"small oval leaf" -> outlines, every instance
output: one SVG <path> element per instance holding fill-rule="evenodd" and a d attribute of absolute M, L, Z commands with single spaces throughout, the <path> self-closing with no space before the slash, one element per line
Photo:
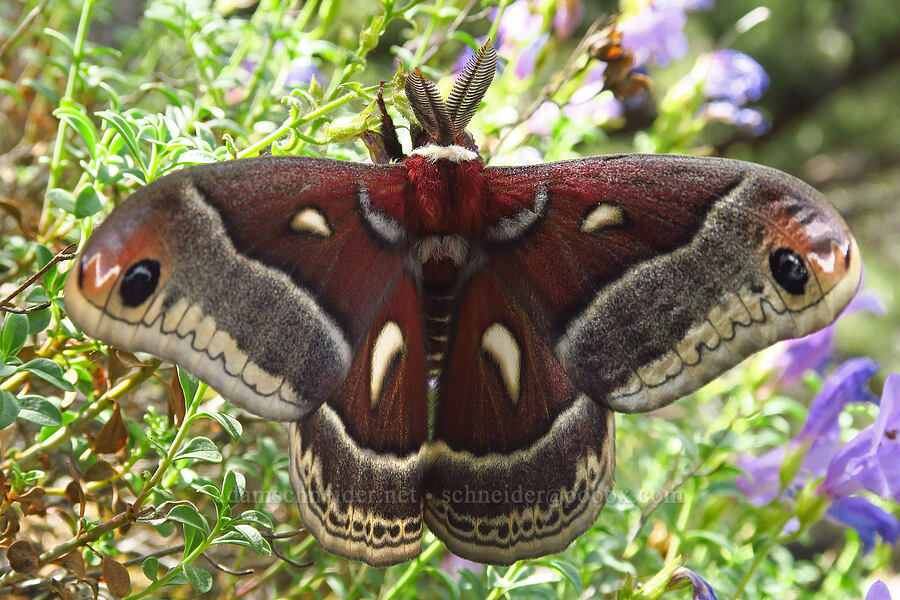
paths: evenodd
<path fill-rule="evenodd" d="M 187 581 L 196 592 L 201 593 L 207 593 L 212 587 L 212 576 L 204 569 L 185 564 L 182 567 L 183 572 Z"/>
<path fill-rule="evenodd" d="M 188 459 L 202 460 L 216 463 L 220 462 L 224 459 L 218 449 L 212 441 L 205 437 L 200 436 L 190 440 L 174 457 L 175 460 Z"/>

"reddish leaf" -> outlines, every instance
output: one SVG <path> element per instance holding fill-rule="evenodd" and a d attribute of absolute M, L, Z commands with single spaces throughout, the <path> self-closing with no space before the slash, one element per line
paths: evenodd
<path fill-rule="evenodd" d="M 24 540 L 18 540 L 11 545 L 7 550 L 7 559 L 11 567 L 16 571 L 26 573 L 35 571 L 39 565 L 39 555 L 28 541 Z"/>
<path fill-rule="evenodd" d="M 180 426 L 184 419 L 186 408 L 186 402 L 183 390 L 179 382 L 177 370 L 173 374 L 171 381 L 163 381 L 167 391 L 170 424 L 174 423 L 175 426 Z"/>
<path fill-rule="evenodd" d="M 128 573 L 127 568 L 117 561 L 108 557 L 103 557 L 101 566 L 104 580 L 110 592 L 114 597 L 119 598 L 125 597 L 129 594 L 131 587 L 130 577 Z"/>
<path fill-rule="evenodd" d="M 73 503 L 78 503 L 80 507 L 79 517 L 83 519 L 85 510 L 85 494 L 81 485 L 79 473 L 73 462 L 67 459 L 68 468 L 72 479 L 66 487 L 65 492 L 66 499 Z"/>
<path fill-rule="evenodd" d="M 94 441 L 92 446 L 93 452 L 104 454 L 109 454 L 118 452 L 124 448 L 128 438 L 128 433 L 127 428 L 121 416 L 120 404 L 116 403 L 113 414 L 101 430 Z"/>
<path fill-rule="evenodd" d="M 83 481 L 105 481 L 113 478 L 116 474 L 115 470 L 110 463 L 104 460 L 99 460 L 86 469 L 82 477 Z"/>
<path fill-rule="evenodd" d="M 143 365 L 133 353 L 124 350 L 116 349 L 109 353 L 107 375 L 110 386 L 130 370 Z"/>
<path fill-rule="evenodd" d="M 54 564 L 58 564 L 77 577 L 82 579 L 86 577 L 86 566 L 81 552 L 77 550 L 73 550 L 54 561 Z"/>
<path fill-rule="evenodd" d="M 0 529 L 2 529 L 2 533 L 0 533 L 0 545 L 6 545 L 7 541 L 20 531 L 20 526 L 18 518 L 12 514 L 12 511 L 7 511 L 0 519 Z"/>
<path fill-rule="evenodd" d="M 44 499 L 45 492 L 44 487 L 36 486 L 23 495 L 17 496 L 12 499 L 21 503 L 24 514 L 29 515 L 46 515 L 46 505 Z"/>

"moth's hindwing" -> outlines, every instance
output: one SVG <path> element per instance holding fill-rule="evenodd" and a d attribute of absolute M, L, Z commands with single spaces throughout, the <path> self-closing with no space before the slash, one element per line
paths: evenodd
<path fill-rule="evenodd" d="M 422 482 L 423 459 L 420 451 L 426 438 L 425 363 L 419 303 L 415 285 L 405 276 L 393 291 L 366 338 L 345 381 L 332 397 L 312 415 L 293 424 L 291 431 L 291 479 L 297 494 L 303 522 L 327 550 L 377 566 L 383 566 L 411 559 L 419 554 L 422 531 Z"/>
<path fill-rule="evenodd" d="M 614 472 L 614 425 L 611 411 L 574 389 L 548 344 L 534 329 L 527 315 L 490 273 L 477 274 L 462 295 L 457 332 L 439 385 L 433 444 L 429 444 L 425 478 L 425 520 L 428 527 L 456 553 L 469 559 L 496 564 L 509 564 L 517 560 L 560 551 L 593 524 L 611 488 Z"/>

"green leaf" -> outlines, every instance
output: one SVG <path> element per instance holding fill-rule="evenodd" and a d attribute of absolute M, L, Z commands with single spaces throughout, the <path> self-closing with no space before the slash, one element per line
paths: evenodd
<path fill-rule="evenodd" d="M 14 422 L 19 413 L 20 408 L 16 398 L 12 393 L 6 390 L 0 390 L 0 429 L 2 429 Z"/>
<path fill-rule="evenodd" d="M 47 198 L 54 204 L 67 212 L 74 214 L 76 201 L 74 196 L 69 191 L 59 188 L 53 188 L 47 192 Z"/>
<path fill-rule="evenodd" d="M 200 436 L 192 439 L 175 455 L 174 460 L 189 459 L 202 460 L 216 463 L 220 462 L 224 459 L 218 449 L 212 441 L 205 437 Z"/>
<path fill-rule="evenodd" d="M 11 357 L 16 355 L 24 345 L 28 334 L 28 324 L 27 317 L 24 315 L 9 313 L 0 328 L 0 355 L 5 363 Z"/>
<path fill-rule="evenodd" d="M 43 244 L 37 243 L 33 247 L 35 252 L 35 256 L 39 267 L 42 268 L 46 266 L 52 259 L 54 255 L 53 251 L 52 251 Z"/>
<path fill-rule="evenodd" d="M 568 562 L 560 560 L 546 560 L 544 561 L 536 561 L 538 565 L 539 563 L 557 571 L 566 577 L 576 591 L 577 595 L 581 595 L 583 587 L 581 576 L 577 568 L 572 564 Z"/>
<path fill-rule="evenodd" d="M 31 422 L 38 425 L 50 427 L 58 426 L 62 424 L 62 415 L 58 407 L 45 398 L 35 395 L 28 395 L 16 399 L 19 407 L 18 416 L 23 420 Z"/>
<path fill-rule="evenodd" d="M 193 527 L 207 534 L 209 530 L 207 522 L 203 515 L 191 504 L 179 504 L 171 509 L 165 519 Z"/>
<path fill-rule="evenodd" d="M 46 309 L 30 313 L 27 315 L 28 323 L 28 330 L 29 334 L 36 334 L 42 331 L 48 327 L 51 321 L 52 315 L 52 311 L 48 308 Z"/>
<path fill-rule="evenodd" d="M 94 187 L 89 185 L 83 188 L 79 193 L 75 201 L 74 214 L 77 218 L 83 218 L 94 215 L 102 209 L 103 203 L 101 197 L 98 192 Z"/>
<path fill-rule="evenodd" d="M 204 417 L 209 418 L 217 422 L 229 435 L 233 441 L 238 441 L 242 434 L 242 426 L 239 420 L 232 416 L 227 414 L 214 412 L 207 412 L 205 411 L 198 414 L 198 417 Z"/>
<path fill-rule="evenodd" d="M 262 554 L 264 548 L 268 550 L 268 547 L 260 532 L 250 525 L 246 524 L 239 524 L 234 527 L 248 542 L 251 548 L 256 552 L 258 556 Z"/>
<path fill-rule="evenodd" d="M 193 589 L 195 591 L 199 593 L 205 593 L 211 590 L 213 582 L 210 573 L 203 569 L 186 564 L 182 566 L 182 570 L 186 579 Z"/>
<path fill-rule="evenodd" d="M 190 165 L 195 164 L 206 164 L 219 162 L 215 155 L 205 150 L 194 149 L 183 152 L 177 157 L 177 164 L 186 164 Z"/>
<path fill-rule="evenodd" d="M 246 486 L 246 481 L 243 474 L 229 469 L 226 473 L 223 483 L 221 499 L 226 503 L 232 506 L 240 502 L 244 493 Z"/>
<path fill-rule="evenodd" d="M 140 151 L 136 137 L 131 125 L 127 120 L 120 115 L 113 112 L 104 110 L 94 113 L 99 117 L 105 121 L 114 129 L 118 132 L 133 157 L 144 173 L 147 172 L 145 161 L 143 156 Z"/>
<path fill-rule="evenodd" d="M 26 296 L 26 301 L 36 303 L 46 302 L 50 300 L 43 286 L 35 286 Z"/>
<path fill-rule="evenodd" d="M 199 381 L 191 375 L 185 370 L 179 367 L 177 370 L 178 378 L 184 394 L 186 405 L 186 407 L 190 407 L 194 401 L 199 385 Z"/>
<path fill-rule="evenodd" d="M 84 108 L 66 97 L 60 101 L 61 106 L 52 112 L 53 114 L 77 131 L 84 141 L 85 146 L 93 159 L 96 156 L 97 138 L 97 133 L 93 123 L 84 112 Z"/>
<path fill-rule="evenodd" d="M 32 373 L 59 388 L 65 391 L 74 391 L 74 385 L 62 378 L 64 374 L 61 366 L 51 360 L 44 358 L 37 358 L 26 363 L 18 368 L 19 371 L 27 371 Z"/>
<path fill-rule="evenodd" d="M 246 510 L 239 516 L 238 521 L 252 523 L 264 528 L 273 529 L 273 524 L 269 516 L 264 513 L 254 510 Z"/>
<path fill-rule="evenodd" d="M 147 558 L 142 562 L 141 567 L 144 574 L 148 579 L 155 582 L 157 579 L 159 567 L 159 562 L 157 558 L 152 556 Z"/>

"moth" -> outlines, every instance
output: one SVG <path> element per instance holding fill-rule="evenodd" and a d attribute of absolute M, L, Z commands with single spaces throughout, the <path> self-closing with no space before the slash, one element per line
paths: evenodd
<path fill-rule="evenodd" d="M 656 155 L 614 155 L 527 166 L 486 167 L 466 129 L 496 70 L 496 53 L 487 44 L 459 74 L 446 101 L 419 72 L 411 72 L 404 88 L 421 126 L 412 125 L 413 151 L 405 157 L 387 113 L 377 146 L 389 163 L 365 164 L 310 157 L 263 157 L 192 167 L 170 174 L 141 189 L 113 211 L 85 244 L 66 283 L 65 304 L 71 319 L 88 334 L 120 347 L 154 354 L 179 364 L 251 413 L 290 424 L 290 474 L 303 522 L 327 551 L 381 567 L 417 557 L 425 525 L 458 556 L 499 565 L 561 551 L 594 523 L 611 489 L 614 473 L 614 411 L 634 413 L 654 410 L 692 392 L 753 353 L 783 338 L 802 336 L 830 324 L 855 294 L 861 270 L 858 248 L 844 221 L 817 191 L 789 175 L 759 165 L 723 159 Z"/>

